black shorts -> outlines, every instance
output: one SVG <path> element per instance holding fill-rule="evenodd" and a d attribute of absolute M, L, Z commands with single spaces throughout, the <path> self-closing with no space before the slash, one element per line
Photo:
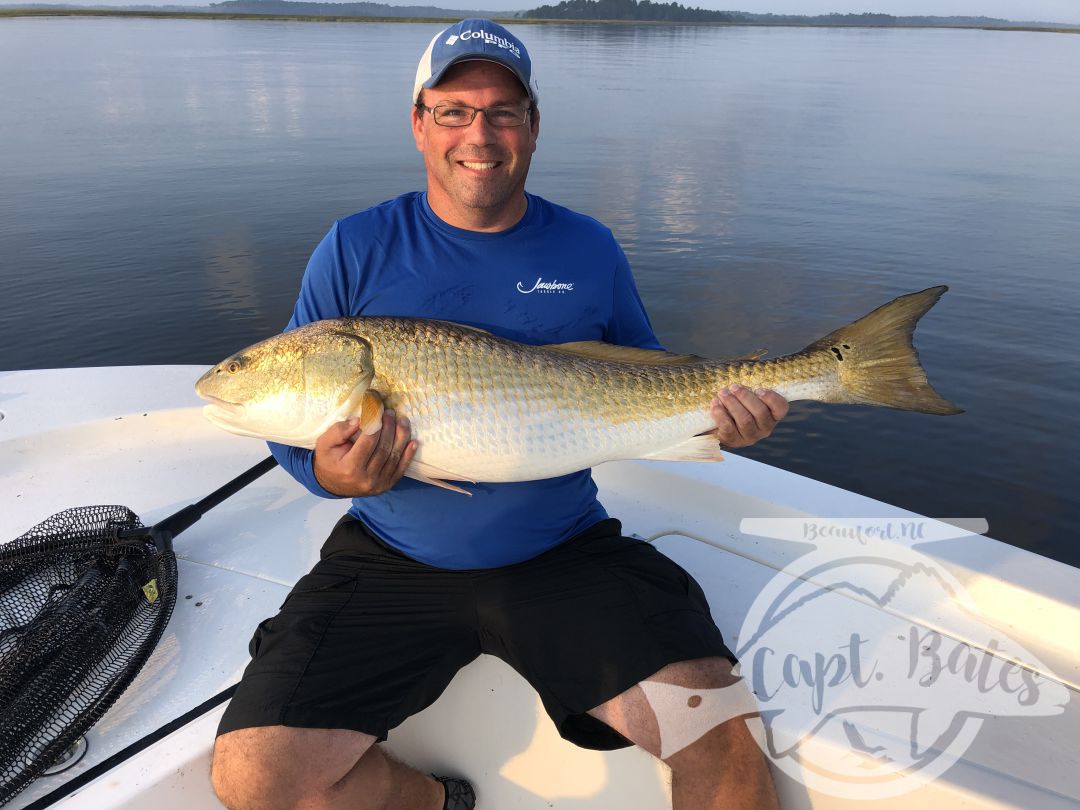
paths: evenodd
<path fill-rule="evenodd" d="M 218 729 L 219 734 L 247 727 L 275 725 L 309 728 L 347 728 L 385 739 L 391 729 L 437 700 L 458 670 L 485 652 L 505 660 L 535 688 L 561 736 L 583 747 L 606 750 L 630 745 L 620 734 L 586 713 L 673 662 L 713 656 L 735 660 L 714 623 L 701 588 L 682 568 L 644 541 L 622 537 L 619 520 L 605 519 L 563 544 L 531 560 L 497 569 L 453 571 L 430 567 L 393 550 L 371 534 L 361 522 L 347 516 L 338 523 L 323 547 L 321 561 L 297 583 L 277 615 L 260 623 L 250 644 L 252 659 Z"/>

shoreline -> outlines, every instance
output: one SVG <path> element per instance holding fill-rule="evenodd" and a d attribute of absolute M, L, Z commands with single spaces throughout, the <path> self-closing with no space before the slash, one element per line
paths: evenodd
<path fill-rule="evenodd" d="M 161 11 L 93 8 L 75 9 L 0 7 L 0 18 L 37 17 L 116 17 L 188 19 L 355 23 L 455 23 L 460 17 L 406 17 L 307 15 L 188 11 Z M 957 25 L 952 26 L 930 25 L 830 25 L 819 23 L 798 23 L 691 21 L 603 20 L 549 19 L 506 17 L 496 17 L 492 20 L 505 25 L 546 25 L 551 24 L 742 27 L 767 28 L 810 28 L 891 30 L 902 29 L 970 30 L 1080 34 L 1080 27 L 1030 26 L 1019 25 L 1001 26 Z"/>

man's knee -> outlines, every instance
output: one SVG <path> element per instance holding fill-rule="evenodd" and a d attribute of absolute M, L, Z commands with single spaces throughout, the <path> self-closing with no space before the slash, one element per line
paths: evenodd
<path fill-rule="evenodd" d="M 215 794 L 221 803 L 231 810 L 241 810 L 249 805 L 242 780 L 237 775 L 246 769 L 244 763 L 227 744 L 222 744 L 222 738 L 218 738 L 214 744 L 211 766 L 211 784 Z"/>
<path fill-rule="evenodd" d="M 372 736 L 344 730 L 294 729 L 281 726 L 270 726 L 236 730 L 219 736 L 214 747 L 211 771 L 211 784 L 220 801 L 231 810 L 291 808 L 324 794 L 331 793 L 349 774 L 374 741 Z"/>
<path fill-rule="evenodd" d="M 712 745 L 732 745 L 748 752 L 757 746 L 742 719 L 759 712 L 757 703 L 747 683 L 732 672 L 730 663 L 722 659 L 703 659 L 695 662 L 684 662 L 661 671 L 655 676 L 638 684 L 650 709 L 658 738 L 659 756 L 665 760 L 708 735 Z M 721 728 L 726 729 L 725 733 L 715 734 L 711 732 Z"/>
<path fill-rule="evenodd" d="M 235 740 L 230 741 L 226 735 L 216 740 L 213 750 L 210 775 L 212 788 L 221 803 L 232 810 L 241 810 L 250 805 L 250 791 L 246 790 L 245 782 L 251 783 L 252 765 L 242 753 L 240 748 L 233 744 Z M 241 774 L 248 774 L 248 779 L 244 778 Z"/>
<path fill-rule="evenodd" d="M 285 769 L 274 768 L 270 758 L 259 744 L 260 729 L 243 729 L 220 736 L 215 742 L 211 768 L 211 784 L 219 800 L 230 810 L 246 810 L 267 806 L 267 797 L 274 797 L 274 806 L 279 807 L 295 806 L 301 798 L 306 786 L 289 781 L 285 776 Z"/>
<path fill-rule="evenodd" d="M 679 749 L 668 754 L 665 760 L 673 769 L 680 767 L 694 767 L 699 764 L 720 765 L 739 769 L 764 767 L 766 763 L 764 752 L 749 729 L 747 718 L 737 717 L 714 725 Z"/>
<path fill-rule="evenodd" d="M 647 751 L 665 760 L 670 756 L 698 739 L 727 720 L 757 711 L 756 703 L 739 677 L 733 673 L 731 662 L 717 657 L 682 661 L 666 666 L 645 680 L 589 712 Z"/>
<path fill-rule="evenodd" d="M 764 752 L 749 729 L 745 718 L 739 717 L 720 724 L 664 761 L 671 767 L 673 791 L 683 799 L 675 806 L 746 808 L 757 810 L 779 810 L 776 790 Z"/>

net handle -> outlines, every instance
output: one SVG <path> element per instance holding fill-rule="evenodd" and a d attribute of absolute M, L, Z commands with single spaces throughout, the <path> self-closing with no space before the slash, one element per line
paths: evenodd
<path fill-rule="evenodd" d="M 279 464 L 273 456 L 269 456 L 235 478 L 194 504 L 190 505 L 167 517 L 148 528 L 142 527 L 118 530 L 117 536 L 121 538 L 137 535 L 150 535 L 160 551 L 172 551 L 172 542 L 174 537 L 194 524 L 207 512 L 244 488 Z"/>

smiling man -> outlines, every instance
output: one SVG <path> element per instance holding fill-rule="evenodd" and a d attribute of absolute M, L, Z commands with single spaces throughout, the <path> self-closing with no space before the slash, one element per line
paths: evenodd
<path fill-rule="evenodd" d="M 539 114 L 531 96 L 524 96 L 522 84 L 505 68 L 492 62 L 471 60 L 450 66 L 437 86 L 422 91 L 423 99 L 413 108 L 412 125 L 417 147 L 423 154 L 428 178 L 427 203 L 444 222 L 459 228 L 483 232 L 507 231 L 519 222 L 529 206 L 523 189 L 539 131 Z"/>
<path fill-rule="evenodd" d="M 476 804 L 473 789 L 465 779 L 426 776 L 388 757 L 378 744 L 397 725 L 436 700 L 459 669 L 483 653 L 498 655 L 530 681 L 562 736 L 586 748 L 609 749 L 636 744 L 660 758 L 660 729 L 694 721 L 667 705 L 660 720 L 639 683 L 646 681 L 707 690 L 731 685 L 733 657 L 716 627 L 701 589 L 683 570 L 646 543 L 627 538 L 601 505 L 589 470 L 539 481 L 471 486 L 472 498 L 402 476 L 418 449 L 406 419 L 387 411 L 375 435 L 360 434 L 355 419 L 332 426 L 312 450 L 270 445 L 283 466 L 317 496 L 353 500 L 323 547 L 319 564 L 297 583 L 278 615 L 260 624 L 251 643 L 253 658 L 219 728 L 213 767 L 214 789 L 229 808 L 349 808 L 355 810 L 468 810 Z M 410 193 L 336 222 L 311 256 L 289 328 L 320 319 L 362 314 L 430 317 L 463 322 L 533 345 L 588 340 L 659 349 L 623 253 L 607 227 L 524 191 L 539 132 L 538 92 L 527 50 L 509 31 L 487 20 L 465 20 L 436 35 L 421 59 L 412 96 L 412 133 L 426 165 L 427 192 Z M 672 767 L 675 808 L 771 808 L 777 801 L 764 759 L 741 719 L 720 723 L 663 760 Z M 739 448 L 766 437 L 788 408 L 775 392 L 722 391 L 711 407 L 718 443 Z"/>

